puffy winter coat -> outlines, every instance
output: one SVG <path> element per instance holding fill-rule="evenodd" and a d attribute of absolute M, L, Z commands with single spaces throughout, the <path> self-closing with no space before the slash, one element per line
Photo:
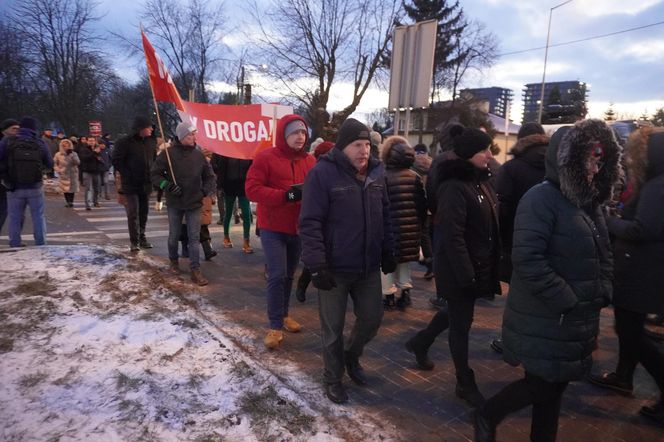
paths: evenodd
<path fill-rule="evenodd" d="M 611 216 L 608 220 L 609 231 L 614 237 L 615 271 L 613 304 L 627 310 L 646 314 L 651 313 L 664 314 L 664 132 L 659 131 L 651 133 L 652 129 L 644 128 L 629 138 L 627 148 L 629 177 L 638 183 L 637 191 L 626 204 L 621 218 Z"/>
<path fill-rule="evenodd" d="M 599 205 L 609 198 L 613 182 L 617 179 L 620 150 L 607 126 L 599 120 L 586 120 L 576 124 L 573 128 L 561 128 L 552 138 L 546 155 L 546 181 L 531 188 L 520 201 L 516 214 L 512 253 L 513 271 L 503 321 L 502 333 L 505 361 L 515 365 L 521 363 L 527 372 L 551 382 L 565 382 L 581 378 L 592 366 L 592 353 L 599 328 L 599 314 L 602 307 L 607 305 L 611 296 L 612 261 L 605 222 Z M 604 148 L 604 166 L 589 185 L 587 179 L 586 164 L 589 144 L 598 140 Z"/>
<path fill-rule="evenodd" d="M 152 189 L 150 173 L 152 165 L 155 159 L 157 148 L 155 139 L 151 137 L 141 137 L 137 134 L 133 134 L 122 138 L 117 141 L 112 153 L 112 161 L 113 167 L 122 175 L 122 192 L 126 194 L 150 193 Z"/>
<path fill-rule="evenodd" d="M 442 283 L 440 289 L 447 299 L 457 299 L 467 296 L 479 297 L 490 294 L 500 294 L 500 286 L 498 278 L 498 268 L 500 256 L 500 245 L 498 229 L 497 199 L 492 189 L 487 183 L 488 171 L 483 171 L 475 167 L 469 161 L 455 157 L 438 163 L 436 181 L 440 184 L 436 192 L 437 207 L 434 219 L 434 254 L 440 274 L 436 279 Z"/>
<path fill-rule="evenodd" d="M 387 191 L 390 202 L 390 213 L 392 234 L 396 245 L 394 255 L 399 263 L 415 261 L 419 259 L 421 228 L 426 216 L 426 203 L 423 184 L 420 175 L 409 168 L 413 165 L 415 158 L 415 150 L 409 146 L 404 138 L 395 136 L 387 139 L 382 146 L 381 156 L 386 168 L 386 175 Z"/>
<path fill-rule="evenodd" d="M 509 283 L 512 269 L 511 262 L 512 235 L 517 206 L 523 195 L 533 186 L 543 181 L 545 172 L 545 166 L 544 162 L 546 149 L 549 142 L 549 137 L 541 134 L 533 134 L 519 139 L 510 152 L 514 157 L 503 165 L 498 172 L 496 182 L 496 191 L 499 203 L 499 212 L 500 230 L 503 253 L 501 264 L 501 279 Z"/>
<path fill-rule="evenodd" d="M 356 177 L 357 172 L 343 152 L 334 147 L 329 153 L 320 157 L 318 162 L 307 177 L 304 187 L 302 212 L 300 218 L 300 235 L 302 243 L 302 260 L 307 268 L 314 270 L 327 266 L 334 272 L 366 275 L 379 269 L 383 251 L 391 253 L 394 249 L 394 242 L 390 226 L 389 200 L 385 184 L 385 168 L 377 159 L 370 157 L 365 181 L 361 182 Z"/>
<path fill-rule="evenodd" d="M 54 155 L 54 170 L 58 175 L 60 189 L 64 193 L 76 193 L 79 189 L 79 170 L 80 160 L 76 152 L 72 151 L 68 155 L 65 148 L 61 145 L 59 152 Z"/>
<path fill-rule="evenodd" d="M 286 202 L 286 194 L 292 185 L 304 183 L 306 176 L 317 160 L 303 149 L 296 151 L 287 145 L 284 130 L 287 124 L 295 120 L 305 121 L 297 115 L 286 115 L 278 121 L 276 132 L 276 147 L 262 151 L 255 158 L 248 172 L 245 185 L 246 195 L 251 201 L 257 202 L 257 226 L 261 229 L 296 235 L 298 230 L 298 219 L 300 214 L 301 202 Z"/>

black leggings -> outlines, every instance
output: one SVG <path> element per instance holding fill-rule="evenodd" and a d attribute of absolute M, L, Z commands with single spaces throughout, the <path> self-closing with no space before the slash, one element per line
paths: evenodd
<path fill-rule="evenodd" d="M 469 333 L 473 321 L 475 298 L 462 298 L 462 299 L 447 300 L 448 310 L 442 309 L 436 313 L 426 328 L 418 333 L 418 338 L 427 348 L 431 346 L 438 335 L 442 333 L 449 327 L 449 333 L 448 340 L 450 350 L 457 374 L 467 372 L 469 368 L 468 361 Z"/>
<path fill-rule="evenodd" d="M 664 356 L 659 352 L 658 347 L 644 334 L 644 326 L 646 314 L 634 312 L 616 306 L 614 310 L 616 331 L 619 341 L 619 359 L 616 374 L 622 379 L 632 382 L 635 369 L 640 362 L 654 379 L 660 390 L 660 394 L 664 392 Z"/>
<path fill-rule="evenodd" d="M 526 371 L 525 378 L 509 384 L 489 400 L 477 411 L 493 425 L 497 426 L 506 416 L 532 404 L 531 441 L 536 442 L 555 441 L 558 427 L 562 395 L 568 384 L 567 382 L 557 383 L 547 381 Z"/>

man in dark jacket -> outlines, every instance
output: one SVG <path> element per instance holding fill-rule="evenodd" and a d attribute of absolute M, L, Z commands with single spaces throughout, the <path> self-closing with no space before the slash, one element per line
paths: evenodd
<path fill-rule="evenodd" d="M 87 137 L 87 144 L 81 146 L 78 153 L 81 161 L 80 170 L 82 171 L 83 185 L 86 189 L 85 194 L 85 204 L 86 210 L 91 210 L 92 205 L 99 207 L 98 199 L 100 194 L 101 178 L 104 166 L 100 147 L 96 142 L 95 137 Z"/>
<path fill-rule="evenodd" d="M 21 247 L 21 233 L 26 205 L 30 207 L 35 245 L 46 245 L 46 226 L 44 212 L 43 171 L 53 168 L 53 160 L 45 143 L 37 138 L 37 121 L 30 117 L 23 117 L 20 122 L 17 136 L 4 137 L 0 143 L 0 178 L 7 189 L 7 199 L 9 223 L 9 247 Z"/>
<path fill-rule="evenodd" d="M 145 234 L 145 228 L 147 223 L 149 198 L 152 188 L 150 177 L 150 170 L 156 154 L 156 140 L 152 137 L 153 127 L 149 119 L 140 116 L 135 118 L 132 128 L 132 134 L 118 140 L 112 155 L 113 168 L 120 173 L 122 185 L 121 191 L 127 199 L 126 209 L 131 247 L 131 252 L 136 252 L 143 248 L 152 248 L 152 244 L 147 241 Z"/>
<path fill-rule="evenodd" d="M 613 185 L 618 177 L 620 150 L 609 128 L 601 120 L 586 120 L 555 132 L 546 155 L 546 181 L 530 189 L 521 200 L 517 210 L 513 240 L 513 270 L 509 294 L 504 314 L 502 332 L 505 361 L 513 365 L 523 365 L 526 377 L 507 386 L 475 411 L 473 416 L 476 441 L 494 441 L 497 425 L 508 415 L 529 405 L 533 406 L 531 432 L 531 441 L 555 441 L 562 395 L 569 382 L 583 377 L 590 370 L 599 327 L 599 314 L 602 307 L 608 305 L 612 291 L 612 260 L 606 227 L 600 205 L 610 198 Z"/>
<path fill-rule="evenodd" d="M 175 274 L 179 274 L 178 251 L 178 245 L 183 219 L 186 223 L 191 274 L 191 280 L 201 286 L 207 285 L 208 281 L 203 276 L 200 270 L 199 250 L 201 209 L 203 197 L 208 196 L 214 198 L 216 194 L 215 176 L 203 153 L 196 146 L 196 127 L 188 122 L 181 122 L 176 128 L 176 134 L 178 141 L 171 147 L 164 150 L 157 158 L 152 167 L 151 176 L 154 187 L 163 189 L 166 195 L 169 223 L 168 249 L 170 262 L 170 271 Z"/>
<path fill-rule="evenodd" d="M 6 137 L 15 136 L 18 134 L 19 126 L 19 122 L 14 119 L 7 119 L 0 123 L 0 141 Z M 0 232 L 1 232 L 7 217 L 7 191 L 4 185 L 0 182 Z"/>
<path fill-rule="evenodd" d="M 367 383 L 359 360 L 364 347 L 377 333 L 383 314 L 381 290 L 380 269 L 385 273 L 392 273 L 397 265 L 393 254 L 394 244 L 390 226 L 389 201 L 386 188 L 384 166 L 370 155 L 370 131 L 367 126 L 352 118 L 345 121 L 340 128 L 335 148 L 322 157 L 305 180 L 302 212 L 300 216 L 300 233 L 302 240 L 302 260 L 312 273 L 312 282 L 319 291 L 319 309 L 322 332 L 325 390 L 328 398 L 335 403 L 345 403 L 348 398 L 342 383 L 344 364 L 351 379 L 360 386 Z M 356 320 L 344 350 L 343 333 L 347 300 L 349 293 L 353 301 Z"/>

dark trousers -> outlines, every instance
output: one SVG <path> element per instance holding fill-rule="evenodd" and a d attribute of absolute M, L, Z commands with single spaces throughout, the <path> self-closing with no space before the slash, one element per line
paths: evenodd
<path fill-rule="evenodd" d="M 425 329 L 421 331 L 417 334 L 417 338 L 420 343 L 428 348 L 432 345 L 436 338 L 442 333 L 449 328 L 448 343 L 457 374 L 467 372 L 469 368 L 468 361 L 469 333 L 473 320 L 475 298 L 462 298 L 460 299 L 448 300 L 448 308 L 439 310 L 433 317 Z"/>
<path fill-rule="evenodd" d="M 75 196 L 75 194 L 73 193 L 64 193 L 64 196 L 66 203 L 71 204 L 73 204 Z"/>
<path fill-rule="evenodd" d="M 294 274 L 300 258 L 301 246 L 299 236 L 285 233 L 262 229 L 261 242 L 266 263 L 268 277 L 267 282 L 267 310 L 270 329 L 281 330 L 283 327 L 283 318 L 289 315 L 289 303 Z"/>
<path fill-rule="evenodd" d="M 209 231 L 209 225 L 200 225 L 199 243 L 203 243 L 211 240 L 211 235 Z M 188 235 L 188 230 L 186 224 L 182 224 L 180 232 L 179 241 L 185 244 L 189 244 Z"/>
<path fill-rule="evenodd" d="M 619 360 L 616 373 L 621 379 L 632 381 L 636 366 L 639 362 L 656 381 L 661 393 L 664 393 L 664 356 L 659 352 L 658 347 L 644 334 L 644 326 L 646 314 L 634 312 L 616 306 L 614 310 L 616 331 L 619 341 Z"/>
<path fill-rule="evenodd" d="M 145 231 L 148 214 L 149 195 L 146 193 L 139 193 L 135 194 L 125 194 L 127 202 L 125 206 L 127 217 L 130 240 L 131 244 L 138 244 L 140 239 L 145 237 Z"/>
<path fill-rule="evenodd" d="M 311 273 L 309 269 L 305 266 L 304 266 L 297 283 L 297 287 L 305 292 L 306 292 L 307 289 L 311 281 Z"/>
<path fill-rule="evenodd" d="M 526 372 L 525 378 L 509 384 L 489 400 L 477 411 L 493 425 L 497 426 L 506 416 L 532 404 L 531 441 L 536 442 L 555 441 L 558 427 L 562 395 L 567 386 L 568 382 L 558 383 L 553 383 Z"/>
<path fill-rule="evenodd" d="M 431 225 L 431 216 L 427 214 L 427 217 L 423 220 L 422 224 L 421 235 L 421 243 L 422 253 L 425 260 L 429 261 L 433 259 L 432 243 L 432 239 L 430 231 Z"/>
<path fill-rule="evenodd" d="M 382 296 L 380 271 L 375 271 L 366 276 L 350 274 L 334 274 L 337 286 L 329 291 L 319 291 L 319 309 L 324 366 L 324 382 L 328 384 L 340 383 L 344 373 L 344 351 L 358 358 L 362 355 L 365 345 L 376 336 L 383 316 Z M 344 350 L 343 334 L 348 296 L 353 300 L 353 308 L 356 319 Z"/>

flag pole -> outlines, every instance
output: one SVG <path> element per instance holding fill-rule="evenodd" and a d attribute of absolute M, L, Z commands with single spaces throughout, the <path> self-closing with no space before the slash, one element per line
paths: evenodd
<path fill-rule="evenodd" d="M 150 65 L 146 55 L 146 63 L 148 70 L 148 78 L 152 95 L 154 108 L 158 123 L 159 130 L 165 143 L 166 141 L 161 120 L 157 102 L 152 82 L 150 78 Z M 177 181 L 174 173 L 168 147 L 164 149 L 172 179 L 174 184 L 177 185 Z M 141 22 L 140 26 L 142 38 L 144 36 L 144 32 L 143 27 Z M 145 53 L 145 46 L 144 51 Z"/>

